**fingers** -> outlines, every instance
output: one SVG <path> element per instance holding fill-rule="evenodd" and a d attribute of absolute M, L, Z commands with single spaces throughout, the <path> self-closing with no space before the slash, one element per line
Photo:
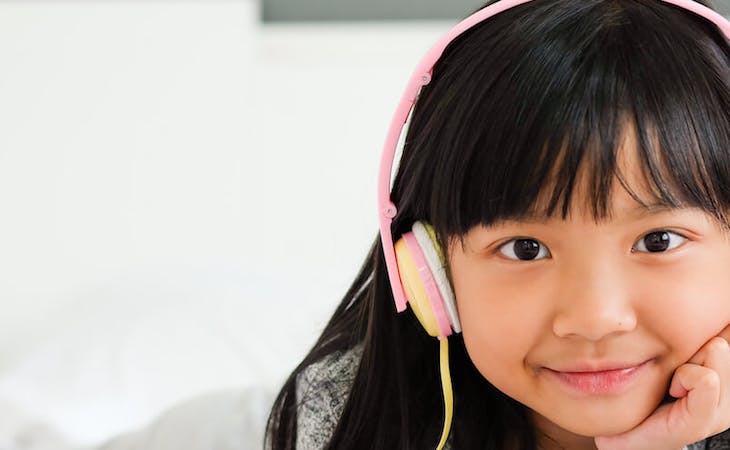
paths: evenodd
<path fill-rule="evenodd" d="M 704 345 L 700 349 L 687 363 L 694 364 L 714 369 L 721 373 L 730 375 L 730 345 L 727 339 L 721 336 L 715 336 Z"/>
<path fill-rule="evenodd" d="M 681 448 L 687 444 L 696 442 L 718 432 L 718 407 L 720 392 L 720 376 L 713 369 L 695 364 L 684 364 L 675 371 L 670 387 L 670 395 L 680 398 L 673 403 L 662 405 L 640 424 L 632 430 L 613 436 L 594 437 L 594 442 L 599 450 L 648 450 Z"/>
<path fill-rule="evenodd" d="M 680 366 L 675 372 L 670 383 L 669 394 L 679 400 L 659 406 L 654 412 L 635 428 L 614 436 L 595 437 L 595 443 L 600 450 L 654 450 L 658 448 L 679 448 L 717 434 L 730 428 L 730 359 L 730 324 L 716 336 L 705 343 L 688 362 Z"/>
<path fill-rule="evenodd" d="M 718 433 L 726 429 L 730 426 L 728 419 L 730 415 L 730 389 L 727 385 L 730 381 L 730 345 L 724 337 L 716 336 L 709 340 L 688 363 L 681 366 L 676 370 L 670 386 L 669 392 L 673 397 L 679 398 L 666 421 L 670 429 L 684 429 L 691 432 L 691 437 L 698 440 Z"/>
<path fill-rule="evenodd" d="M 727 341 L 730 342 L 730 325 L 727 326 L 727 327 L 723 329 L 719 334 L 718 332 L 718 336 L 723 338 Z"/>
<path fill-rule="evenodd" d="M 730 389 L 726 384 L 730 379 L 730 345 L 726 339 L 718 336 L 713 338 L 704 345 L 700 350 L 693 358 L 688 365 L 699 364 L 714 371 L 717 375 L 720 381 L 719 388 L 718 408 L 723 408 L 730 403 Z M 670 388 L 670 394 L 673 394 Z"/>
<path fill-rule="evenodd" d="M 669 392 L 673 396 L 678 398 L 687 397 L 684 406 L 687 411 L 681 411 L 684 420 L 692 417 L 694 422 L 706 421 L 717 408 L 720 401 L 720 376 L 715 370 L 695 364 L 684 364 L 677 370 L 672 380 Z M 670 424 L 670 427 L 678 424 Z M 676 419 L 681 418 L 677 415 Z"/>

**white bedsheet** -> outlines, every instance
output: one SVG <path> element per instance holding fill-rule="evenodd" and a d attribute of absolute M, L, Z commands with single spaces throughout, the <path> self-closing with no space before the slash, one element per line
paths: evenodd
<path fill-rule="evenodd" d="M 209 415 L 217 406 L 239 418 L 244 417 L 245 440 L 259 441 L 254 431 L 268 413 L 271 401 L 287 373 L 296 365 L 316 336 L 312 326 L 322 326 L 327 314 L 318 318 L 312 314 L 313 293 L 302 289 L 297 291 L 253 271 L 235 276 L 222 269 L 216 273 L 157 273 L 154 279 L 128 278 L 120 284 L 96 291 L 105 301 L 76 304 L 77 316 L 55 335 L 51 336 L 0 375 L 0 400 L 11 406 L 3 409 L 5 417 L 0 423 L 0 442 L 15 442 L 13 449 L 41 449 L 43 444 L 57 438 L 60 445 L 94 446 L 114 436 L 145 427 L 171 408 L 177 408 L 173 414 L 159 424 L 161 430 L 172 430 L 174 421 L 181 420 L 180 430 L 205 434 L 213 433 L 224 413 Z M 296 307 L 286 302 L 294 294 L 303 301 Z M 194 417 L 199 420 L 200 431 L 193 428 Z M 282 328 L 271 329 L 272 322 Z"/>

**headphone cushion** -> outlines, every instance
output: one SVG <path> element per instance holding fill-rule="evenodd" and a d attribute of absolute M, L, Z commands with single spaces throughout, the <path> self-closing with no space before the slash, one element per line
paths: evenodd
<path fill-rule="evenodd" d="M 461 332 L 460 322 L 458 316 L 458 312 L 452 287 L 446 272 L 444 254 L 441 250 L 436 238 L 435 232 L 430 224 L 420 221 L 413 224 L 412 230 L 426 259 L 431 270 L 431 273 L 439 289 L 448 317 L 451 328 L 457 333 Z"/>

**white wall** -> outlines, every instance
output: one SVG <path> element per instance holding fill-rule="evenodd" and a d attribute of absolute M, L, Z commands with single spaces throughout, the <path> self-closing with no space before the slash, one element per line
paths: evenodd
<path fill-rule="evenodd" d="M 353 278 L 377 230 L 375 200 L 377 167 L 387 126 L 416 61 L 451 23 L 402 24 L 258 25 L 258 5 L 248 1 L 159 1 L 138 2 L 46 1 L 0 1 L 0 351 L 0 394 L 82 442 L 92 442 L 149 420 L 164 407 L 190 395 L 222 387 L 261 384 L 276 386 L 311 344 Z"/>

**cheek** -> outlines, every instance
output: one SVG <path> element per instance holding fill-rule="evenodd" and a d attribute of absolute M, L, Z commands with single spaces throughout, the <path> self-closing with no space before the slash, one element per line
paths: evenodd
<path fill-rule="evenodd" d="M 673 361 L 675 366 L 685 362 L 710 339 L 721 331 L 730 321 L 730 261 L 719 261 L 706 258 L 701 260 L 694 260 L 692 264 L 677 265 L 660 273 L 655 272 L 653 278 L 645 277 L 641 280 L 636 280 L 635 286 L 643 286 L 636 294 L 635 304 L 640 305 L 638 311 L 640 323 L 655 335 L 660 336 L 672 348 L 677 361 Z"/>
<path fill-rule="evenodd" d="M 482 320 L 470 320 L 462 321 L 462 334 L 468 355 L 474 365 L 484 378 L 503 392 L 511 394 L 514 389 L 510 388 L 516 381 L 515 375 L 520 374 L 523 366 L 524 357 L 529 350 L 530 346 L 527 337 L 523 334 L 514 334 L 514 326 L 507 326 L 504 321 Z"/>
<path fill-rule="evenodd" d="M 539 300 L 539 290 L 531 288 L 530 283 L 512 283 L 498 282 L 487 273 L 482 272 L 479 276 L 463 277 L 455 276 L 454 281 L 454 288 L 462 329 L 462 334 L 469 357 L 482 375 L 494 385 L 504 391 L 509 391 L 510 384 L 515 382 L 514 377 L 525 366 L 525 358 L 538 340 L 545 314 L 535 305 L 546 304 Z"/>

